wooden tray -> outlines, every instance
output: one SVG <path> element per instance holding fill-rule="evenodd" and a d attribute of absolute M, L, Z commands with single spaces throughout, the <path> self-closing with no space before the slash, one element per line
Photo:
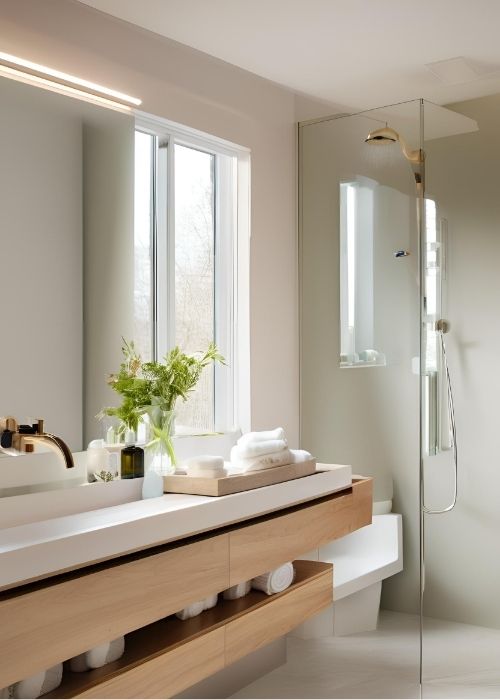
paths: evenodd
<path fill-rule="evenodd" d="M 218 478 L 192 477 L 185 475 L 170 475 L 164 477 L 164 492 L 212 496 L 217 497 L 263 487 L 311 475 L 316 472 L 316 460 L 309 460 L 303 462 L 285 465 L 268 469 Z"/>

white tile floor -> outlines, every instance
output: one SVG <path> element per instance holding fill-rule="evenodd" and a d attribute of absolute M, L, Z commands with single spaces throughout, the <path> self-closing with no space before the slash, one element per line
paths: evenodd
<path fill-rule="evenodd" d="M 288 639 L 288 660 L 286 664 L 239 691 L 233 698 L 419 698 L 418 674 L 419 656 L 418 617 L 411 615 L 381 611 L 378 631 L 345 637 L 312 640 Z M 500 630 L 496 630 L 426 618 L 424 641 L 424 698 L 500 698 Z"/>

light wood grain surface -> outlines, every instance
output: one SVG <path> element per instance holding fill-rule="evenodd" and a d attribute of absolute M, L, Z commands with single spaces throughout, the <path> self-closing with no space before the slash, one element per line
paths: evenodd
<path fill-rule="evenodd" d="M 175 612 L 192 602 L 224 589 L 228 586 L 229 563 L 228 556 L 228 535 L 225 534 L 99 570 L 14 597 L 0 599 L 0 687 L 4 687 L 96 646 Z"/>
<path fill-rule="evenodd" d="M 62 685 L 44 698 L 99 697 L 148 698 L 169 697 L 233 661 L 235 654 L 240 656 L 278 637 L 332 601 L 333 569 L 331 564 L 319 562 L 297 561 L 295 581 L 290 588 L 279 594 L 268 596 L 260 591 L 253 590 L 245 597 L 230 601 L 220 600 L 217 606 L 188 621 L 181 621 L 172 616 L 126 635 L 125 654 L 119 659 L 103 667 L 83 673 L 75 673 L 65 669 Z M 228 642 L 228 629 L 234 624 L 230 633 L 238 645 L 233 652 L 233 642 Z M 245 634 L 246 620 L 250 620 L 252 627 L 250 636 Z"/>
<path fill-rule="evenodd" d="M 225 661 L 224 651 L 225 629 L 221 627 L 127 671 L 73 696 L 79 698 L 169 698 L 223 668 Z"/>
<path fill-rule="evenodd" d="M 230 539 L 230 584 L 234 585 L 258 575 L 264 571 L 272 570 L 284 562 L 292 560 L 311 550 L 345 535 L 371 522 L 372 514 L 372 482 L 370 478 L 353 484 L 352 492 L 337 494 L 304 508 L 298 508 L 286 514 L 273 516 L 258 523 L 239 528 L 229 533 Z"/>
<path fill-rule="evenodd" d="M 164 477 L 164 492 L 190 494 L 194 495 L 221 496 L 252 490 L 308 476 L 314 474 L 316 470 L 315 460 L 310 460 L 299 463 L 286 465 L 248 473 L 217 478 L 195 477 L 184 475 L 173 475 Z"/>
<path fill-rule="evenodd" d="M 330 569 L 317 578 L 276 599 L 271 598 L 268 604 L 241 617 L 227 624 L 226 629 L 226 664 L 230 664 L 276 639 L 286 634 L 299 624 L 332 603 L 333 595 L 333 577 Z"/>

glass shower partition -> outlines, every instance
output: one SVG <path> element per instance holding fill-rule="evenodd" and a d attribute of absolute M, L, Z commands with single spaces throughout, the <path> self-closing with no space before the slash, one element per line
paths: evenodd
<path fill-rule="evenodd" d="M 488 390 L 500 388 L 494 372 L 500 342 L 497 303 L 499 296 L 500 220 L 495 183 L 500 141 L 497 135 L 500 98 L 484 98 L 451 110 L 418 100 L 356 114 L 320 119 L 299 125 L 300 278 L 301 292 L 301 442 L 321 461 L 351 463 L 355 472 L 375 477 L 374 517 L 390 508 L 403 515 L 404 570 L 384 581 L 378 630 L 364 637 L 377 662 L 364 671 L 365 682 L 357 685 L 355 697 L 440 697 L 491 697 L 500 695 L 500 672 L 496 670 L 500 643 L 500 607 L 497 603 L 500 566 L 496 533 L 500 518 L 495 496 L 500 486 L 496 416 Z M 344 672 L 350 642 L 341 640 L 333 647 L 332 664 Z M 487 125 L 483 133 L 477 130 L 476 114 Z"/>
<path fill-rule="evenodd" d="M 403 514 L 404 570 L 384 581 L 378 633 L 368 633 L 371 652 L 379 663 L 369 664 L 362 673 L 366 684 L 357 688 L 358 697 L 372 697 L 376 686 L 379 697 L 418 697 L 420 646 L 419 472 L 420 464 L 419 405 L 420 340 L 419 245 L 415 170 L 403 155 L 399 143 L 365 143 L 368 134 L 388 126 L 403 136 L 409 151 L 421 149 L 421 104 L 420 100 L 348 116 L 329 118 L 299 125 L 301 337 L 301 444 L 322 462 L 352 464 L 353 472 L 375 477 L 376 512 L 390 511 L 391 499 L 394 512 Z M 339 663 L 339 674 L 345 670 L 346 656 L 342 651 L 350 638 L 338 638 L 331 664 Z"/>
<path fill-rule="evenodd" d="M 457 104 L 443 117 L 443 109 L 424 102 L 424 148 L 426 156 L 426 196 L 431 205 L 426 216 L 427 294 L 428 368 L 437 375 L 434 433 L 423 454 L 424 504 L 426 510 L 448 511 L 444 515 L 424 514 L 425 567 L 423 605 L 422 691 L 424 697 L 500 697 L 500 603 L 499 508 L 500 472 L 498 468 L 500 447 L 496 401 L 500 387 L 497 368 L 500 338 L 499 307 L 500 214 L 498 184 L 500 96 L 494 95 Z M 451 382 L 454 416 L 450 412 L 445 360 L 448 366 Z M 458 487 L 455 499 L 455 469 L 458 474 Z"/>

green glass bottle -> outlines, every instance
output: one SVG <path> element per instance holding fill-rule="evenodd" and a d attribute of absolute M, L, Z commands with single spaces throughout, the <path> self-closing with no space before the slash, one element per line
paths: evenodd
<path fill-rule="evenodd" d="M 144 476 L 144 453 L 143 449 L 135 445 L 135 436 L 133 431 L 127 431 L 125 438 L 125 447 L 121 452 L 121 479 L 138 478 Z"/>

